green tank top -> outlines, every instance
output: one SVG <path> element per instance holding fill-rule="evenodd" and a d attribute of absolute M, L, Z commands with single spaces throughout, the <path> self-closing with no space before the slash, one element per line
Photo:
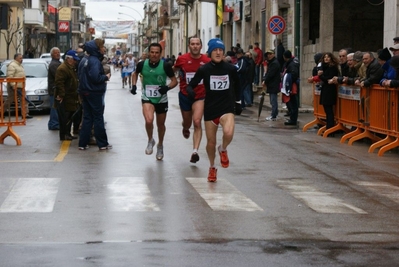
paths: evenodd
<path fill-rule="evenodd" d="M 168 100 L 166 94 L 162 95 L 158 92 L 159 85 L 160 86 L 166 85 L 167 76 L 164 70 L 164 62 L 161 60 L 156 68 L 149 67 L 149 61 L 150 60 L 146 59 L 143 65 L 142 73 L 143 79 L 143 87 L 142 100 L 148 100 L 155 104 L 160 103 L 166 103 Z"/>

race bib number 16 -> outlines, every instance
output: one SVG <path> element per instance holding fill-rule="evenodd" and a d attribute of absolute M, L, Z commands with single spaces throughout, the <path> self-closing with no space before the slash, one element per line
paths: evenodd
<path fill-rule="evenodd" d="M 210 89 L 213 90 L 225 90 L 229 89 L 230 86 L 229 77 L 228 75 L 224 75 L 218 76 L 211 75 L 210 78 Z"/>

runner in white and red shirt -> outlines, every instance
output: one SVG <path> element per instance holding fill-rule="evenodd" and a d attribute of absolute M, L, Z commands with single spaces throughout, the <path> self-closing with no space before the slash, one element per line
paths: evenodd
<path fill-rule="evenodd" d="M 196 96 L 194 101 L 189 99 L 186 89 L 187 85 L 193 77 L 198 68 L 210 61 L 210 59 L 206 54 L 201 54 L 202 42 L 200 38 L 196 37 L 190 37 L 189 42 L 189 52 L 178 57 L 173 70 L 179 72 L 180 82 L 179 103 L 183 120 L 182 125 L 183 126 L 182 133 L 187 140 L 190 136 L 190 128 L 192 124 L 194 125 L 193 142 L 193 151 L 190 162 L 195 163 L 200 160 L 199 159 L 198 151 L 202 136 L 202 130 L 201 123 L 203 115 L 204 106 L 205 90 L 202 80 L 195 89 Z"/>

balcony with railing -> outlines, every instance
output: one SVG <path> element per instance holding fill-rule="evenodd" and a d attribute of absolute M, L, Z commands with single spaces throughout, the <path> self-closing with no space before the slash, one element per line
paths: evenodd
<path fill-rule="evenodd" d="M 0 5 L 5 4 L 11 7 L 23 7 L 24 5 L 24 0 L 0 0 Z"/>
<path fill-rule="evenodd" d="M 44 23 L 44 13 L 42 10 L 38 9 L 24 9 L 24 24 L 29 25 L 31 25 L 43 27 Z"/>

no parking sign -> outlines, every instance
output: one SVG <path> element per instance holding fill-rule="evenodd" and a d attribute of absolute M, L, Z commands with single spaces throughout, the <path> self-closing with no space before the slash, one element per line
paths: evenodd
<path fill-rule="evenodd" d="M 286 23 L 284 19 L 280 16 L 273 16 L 269 19 L 268 24 L 268 26 L 269 32 L 276 35 L 280 34 L 284 31 L 286 27 Z"/>

